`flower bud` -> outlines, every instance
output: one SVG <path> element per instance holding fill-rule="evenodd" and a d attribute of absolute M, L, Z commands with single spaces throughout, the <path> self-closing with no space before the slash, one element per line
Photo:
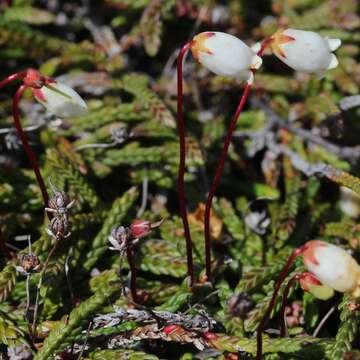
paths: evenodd
<path fill-rule="evenodd" d="M 141 238 L 146 236 L 150 233 L 151 229 L 151 224 L 149 221 L 143 220 L 135 220 L 130 226 L 130 232 L 133 238 Z"/>
<path fill-rule="evenodd" d="M 339 207 L 343 213 L 353 218 L 357 218 L 360 214 L 360 196 L 352 190 L 344 186 L 340 186 L 340 190 Z"/>
<path fill-rule="evenodd" d="M 262 65 L 262 60 L 254 51 L 238 38 L 232 35 L 220 32 L 202 32 L 193 38 L 190 48 L 195 59 L 208 69 L 216 74 L 224 76 L 235 77 L 252 83 L 253 79 L 253 74 L 251 70 L 257 69 Z"/>
<path fill-rule="evenodd" d="M 327 300 L 333 296 L 334 294 L 334 290 L 328 286 L 324 285 L 316 278 L 314 274 L 307 272 L 302 274 L 301 275 L 300 280 L 299 280 L 301 288 L 305 291 L 310 293 L 316 298 L 322 300 Z"/>
<path fill-rule="evenodd" d="M 55 115 L 62 118 L 75 117 L 83 115 L 87 113 L 87 106 L 83 99 L 71 88 L 63 84 L 57 82 L 54 80 L 48 82 L 43 86 L 39 89 L 35 88 L 32 89 L 34 96 L 46 109 Z"/>
<path fill-rule="evenodd" d="M 306 267 L 322 284 L 330 287 L 336 291 L 350 293 L 355 297 L 360 297 L 360 267 L 353 257 L 343 249 L 332 244 L 317 240 L 313 240 L 306 243 L 305 245 L 306 249 L 303 254 L 303 262 Z"/>
<path fill-rule="evenodd" d="M 162 219 L 151 224 L 149 221 L 143 220 L 137 220 L 133 221 L 129 227 L 130 233 L 130 235 L 134 238 L 135 238 L 139 239 L 148 235 L 152 230 L 157 228 L 163 223 L 164 219 Z"/>
<path fill-rule="evenodd" d="M 336 50 L 341 44 L 341 40 L 337 39 L 329 39 L 311 31 L 307 31 L 291 29 L 278 30 L 271 38 L 270 46 L 274 54 L 287 65 L 295 70 L 307 73 L 314 73 L 321 77 L 326 70 L 337 67 L 338 61 L 336 57 L 332 52 Z"/>

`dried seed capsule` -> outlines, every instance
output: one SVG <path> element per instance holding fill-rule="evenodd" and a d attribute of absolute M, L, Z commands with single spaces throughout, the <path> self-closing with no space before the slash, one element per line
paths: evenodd
<path fill-rule="evenodd" d="M 48 202 L 49 207 L 55 210 L 62 208 L 66 208 L 70 203 L 70 199 L 68 195 L 63 191 L 55 191 L 53 197 L 49 199 L 49 204 Z"/>
<path fill-rule="evenodd" d="M 113 228 L 111 234 L 108 239 L 109 241 L 112 245 L 112 247 L 110 247 L 111 250 L 124 251 L 130 239 L 130 230 L 122 226 L 118 226 L 118 227 Z"/>
<path fill-rule="evenodd" d="M 28 274 L 30 273 L 37 272 L 40 270 L 40 262 L 38 257 L 34 254 L 30 253 L 31 254 L 22 254 L 19 259 L 20 265 L 23 271 L 24 272 Z"/>
<path fill-rule="evenodd" d="M 69 230 L 70 226 L 66 215 L 63 216 L 57 216 L 52 219 L 50 223 L 48 231 L 51 236 L 53 236 L 58 239 L 59 238 L 66 238 L 70 236 Z"/>

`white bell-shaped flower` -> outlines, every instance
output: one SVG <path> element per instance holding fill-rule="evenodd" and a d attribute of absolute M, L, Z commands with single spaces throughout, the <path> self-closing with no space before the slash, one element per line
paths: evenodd
<path fill-rule="evenodd" d="M 75 117 L 83 115 L 87 113 L 88 109 L 86 104 L 84 100 L 80 97 L 78 93 L 71 88 L 66 85 L 59 83 L 55 81 L 52 81 L 38 89 L 32 89 L 34 95 L 37 100 L 38 101 L 45 106 L 46 109 L 55 115 L 62 118 Z"/>
<path fill-rule="evenodd" d="M 306 249 L 303 254 L 303 262 L 307 269 L 316 276 L 317 279 L 323 284 L 332 288 L 336 291 L 350 293 L 356 297 L 360 297 L 360 266 L 350 254 L 340 247 L 318 240 L 314 240 L 306 243 Z"/>
<path fill-rule="evenodd" d="M 360 214 L 360 196 L 352 190 L 346 187 L 342 186 L 341 185 L 340 190 L 339 206 L 342 212 L 349 216 L 353 218 L 357 218 Z"/>
<path fill-rule="evenodd" d="M 315 32 L 310 31 L 298 30 L 289 28 L 289 29 L 277 31 L 271 38 L 270 46 L 274 54 L 287 65 L 295 70 L 307 73 L 314 73 L 321 77 L 326 70 L 337 67 L 338 61 L 336 57 L 332 52 L 336 50 L 341 44 L 341 39 L 330 39 L 322 36 Z"/>
<path fill-rule="evenodd" d="M 253 74 L 251 70 L 258 69 L 262 63 L 262 59 L 256 55 L 256 52 L 235 36 L 220 32 L 202 32 L 193 38 L 190 48 L 195 59 L 201 64 L 211 71 L 218 75 L 233 77 L 253 83 Z"/>

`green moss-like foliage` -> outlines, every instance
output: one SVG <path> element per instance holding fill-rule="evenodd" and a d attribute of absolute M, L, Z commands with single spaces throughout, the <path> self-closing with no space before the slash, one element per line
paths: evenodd
<path fill-rule="evenodd" d="M 28 90 L 21 102 L 22 122 L 37 158 L 49 193 L 53 196 L 52 186 L 66 192 L 74 202 L 68 213 L 70 235 L 57 243 L 46 230 L 51 220 L 45 213 L 40 191 L 30 165 L 13 129 L 11 100 L 19 81 L 0 90 L 0 358 L 31 355 L 36 360 L 56 358 L 114 359 L 252 359 L 256 353 L 255 332 L 268 307 L 276 279 L 292 251 L 311 239 L 321 239 L 341 246 L 359 260 L 359 229 L 360 202 L 359 139 L 360 19 L 358 2 L 353 0 L 272 0 L 267 2 L 244 0 L 118 0 L 45 2 L 38 0 L 0 1 L 0 80 L 12 73 L 33 67 L 76 89 L 88 104 L 89 112 L 77 118 L 59 119 L 47 114 Z M 187 159 L 185 181 L 187 205 L 194 249 L 194 264 L 197 283 L 189 289 L 185 243 L 177 196 L 177 176 L 179 156 L 176 110 L 176 58 L 179 49 L 200 31 L 227 31 L 251 45 L 274 33 L 280 25 L 320 32 L 324 36 L 341 39 L 343 44 L 336 52 L 340 65 L 325 74 L 324 78 L 295 73 L 266 52 L 261 69 L 256 73 L 252 96 L 239 120 L 213 206 L 211 218 L 213 280 L 211 284 L 204 280 L 203 209 L 229 122 L 236 108 L 243 85 L 238 80 L 211 74 L 188 55 L 184 67 L 184 110 L 186 127 Z M 286 311 L 289 335 L 281 339 L 277 333 L 283 283 L 264 336 L 264 359 L 330 359 L 357 358 L 359 353 L 359 304 L 348 295 L 339 294 L 326 301 L 320 301 L 297 286 L 290 291 Z M 162 225 L 134 244 L 132 248 L 140 305 L 134 303 L 129 290 L 130 274 L 126 253 L 109 249 L 109 237 L 114 227 L 127 227 L 137 218 L 154 222 L 164 218 Z M 19 256 L 29 253 L 27 234 L 31 237 L 31 252 L 39 257 L 43 272 L 27 276 L 19 271 Z M 194 328 L 193 323 L 176 323 L 157 317 L 158 311 L 201 320 L 208 325 Z M 119 310 L 144 311 L 150 319 L 130 318 L 107 322 Z M 299 257 L 286 278 L 305 270 Z M 35 330 L 30 327 L 35 311 L 37 315 Z M 330 310 L 330 318 L 322 322 Z M 41 288 L 36 290 L 42 275 Z"/>

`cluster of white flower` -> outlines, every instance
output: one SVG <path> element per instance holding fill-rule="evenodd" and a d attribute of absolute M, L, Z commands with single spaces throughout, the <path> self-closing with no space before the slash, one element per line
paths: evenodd
<path fill-rule="evenodd" d="M 195 59 L 212 72 L 219 75 L 234 77 L 252 84 L 254 72 L 262 65 L 262 59 L 259 55 L 262 48 L 259 43 L 251 48 L 239 39 L 232 35 L 220 32 L 204 32 L 195 36 L 190 44 L 190 49 Z M 316 277 L 308 276 L 302 278 L 302 287 L 306 290 L 311 290 L 320 297 L 324 295 L 318 291 L 318 286 L 325 286 L 337 291 L 350 293 L 356 297 L 360 297 L 360 267 L 354 259 L 344 250 L 337 246 L 320 241 L 311 241 L 306 244 L 306 249 L 303 254 L 304 266 Z M 326 70 L 334 68 L 338 65 L 338 60 L 332 52 L 341 45 L 340 39 L 328 39 L 314 32 L 291 29 L 278 31 L 268 39 L 267 45 L 278 58 L 294 70 L 317 75 L 321 78 Z M 79 116 L 87 112 L 86 102 L 72 89 L 67 86 L 52 80 L 37 88 L 33 88 L 34 97 L 54 114 L 60 117 Z"/>
<path fill-rule="evenodd" d="M 204 32 L 195 36 L 190 45 L 190 48 L 195 59 L 212 72 L 219 75 L 234 77 L 252 84 L 253 78 L 253 71 L 258 69 L 262 65 L 262 60 L 258 53 L 261 48 L 261 44 L 256 44 L 251 48 L 246 45 L 243 41 L 232 35 L 220 32 Z M 336 57 L 332 52 L 338 48 L 341 44 L 340 39 L 329 39 L 311 31 L 307 31 L 291 29 L 287 29 L 278 31 L 267 40 L 267 45 L 278 58 L 294 70 L 317 75 L 321 78 L 326 70 L 334 68 L 338 65 L 338 61 Z"/>
<path fill-rule="evenodd" d="M 252 83 L 254 70 L 259 69 L 262 64 L 262 58 L 257 54 L 261 48 L 260 44 L 256 44 L 251 48 L 235 36 L 221 32 L 202 32 L 194 37 L 190 45 L 191 52 L 196 60 L 215 74 L 237 78 Z M 335 68 L 338 64 L 337 58 L 332 52 L 341 45 L 340 39 L 328 39 L 314 32 L 291 29 L 278 31 L 268 39 L 268 46 L 277 57 L 294 70 L 310 73 L 314 73 L 321 77 L 327 69 Z M 44 84 L 41 88 L 33 90 L 36 99 L 41 103 L 51 112 L 60 117 L 70 117 L 83 115 L 87 110 L 86 102 L 70 87 L 52 80 L 51 82 Z"/>

